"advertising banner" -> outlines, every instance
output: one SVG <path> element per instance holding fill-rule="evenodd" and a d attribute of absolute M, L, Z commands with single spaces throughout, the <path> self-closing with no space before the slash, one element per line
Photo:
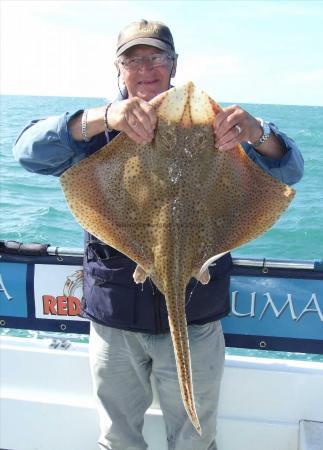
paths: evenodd
<path fill-rule="evenodd" d="M 321 265 L 316 270 L 279 268 L 264 272 L 258 267 L 234 267 L 231 279 L 231 313 L 222 320 L 227 346 L 238 347 L 296 351 L 312 353 L 323 353 L 323 271 Z M 52 256 L 41 257 L 4 255 L 1 260 L 0 267 L 0 326 L 8 328 L 17 328 L 35 330 L 60 331 L 74 333 L 89 333 L 89 321 L 80 316 L 81 309 L 83 277 L 82 258 L 76 257 L 59 258 Z"/>

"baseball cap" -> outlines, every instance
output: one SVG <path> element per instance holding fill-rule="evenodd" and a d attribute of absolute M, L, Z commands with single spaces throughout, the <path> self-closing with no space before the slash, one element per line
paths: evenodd
<path fill-rule="evenodd" d="M 140 45 L 147 45 L 156 47 L 162 50 L 175 52 L 174 44 L 172 35 L 168 27 L 164 23 L 155 21 L 148 21 L 143 19 L 138 22 L 133 22 L 126 26 L 119 34 L 118 38 L 116 55 L 117 57 L 133 46 Z"/>

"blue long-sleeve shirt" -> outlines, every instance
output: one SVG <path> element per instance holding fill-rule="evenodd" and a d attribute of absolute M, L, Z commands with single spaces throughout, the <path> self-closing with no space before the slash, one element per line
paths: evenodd
<path fill-rule="evenodd" d="M 66 113 L 59 116 L 53 116 L 46 119 L 34 120 L 25 127 L 19 136 L 14 146 L 13 151 L 15 158 L 23 167 L 29 171 L 41 174 L 59 176 L 66 170 L 79 162 L 94 151 L 99 149 L 107 143 L 107 136 L 103 133 L 93 137 L 89 143 L 74 140 L 69 130 L 68 124 L 71 119 L 83 111 L 78 111 L 73 114 Z M 274 177 L 287 184 L 291 185 L 299 181 L 303 174 L 304 163 L 301 153 L 293 140 L 278 130 L 279 129 L 271 122 L 270 127 L 272 131 L 280 140 L 286 148 L 286 152 L 280 160 L 264 156 L 257 152 L 254 147 L 246 142 L 241 144 L 250 158 L 255 162 L 265 171 Z"/>

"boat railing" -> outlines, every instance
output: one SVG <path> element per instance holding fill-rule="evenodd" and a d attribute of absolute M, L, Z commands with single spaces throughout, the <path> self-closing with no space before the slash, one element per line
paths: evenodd
<path fill-rule="evenodd" d="M 284 259 L 252 258 L 247 258 L 233 257 L 233 264 L 237 266 L 269 268 L 284 268 L 295 269 L 314 270 L 317 268 L 323 267 L 323 260 L 300 260 Z M 55 256 L 62 256 L 60 257 L 68 256 L 83 257 L 85 251 L 81 248 L 77 248 L 61 247 L 49 246 L 47 249 L 48 255 Z"/>
<path fill-rule="evenodd" d="M 227 346 L 268 350 L 278 350 L 307 353 L 323 353 L 323 260 L 297 260 L 287 259 L 234 257 L 231 275 L 231 313 L 222 320 Z M 62 247 L 40 244 L 24 244 L 13 241 L 0 241 L 0 327 L 55 332 L 89 334 L 89 321 L 81 317 L 81 313 L 83 273 L 82 269 L 83 249 Z M 197 295 L 197 290 L 191 295 Z"/>

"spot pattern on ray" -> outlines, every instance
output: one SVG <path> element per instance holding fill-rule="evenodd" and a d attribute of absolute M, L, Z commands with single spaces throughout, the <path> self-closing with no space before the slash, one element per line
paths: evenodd
<path fill-rule="evenodd" d="M 194 400 L 189 346 L 185 313 L 185 289 L 191 277 L 209 279 L 200 272 L 202 266 L 213 256 L 229 251 L 261 235 L 273 225 L 290 203 L 294 195 L 294 190 L 267 174 L 250 160 L 240 145 L 229 151 L 220 151 L 215 147 L 212 123 L 221 109 L 208 95 L 190 82 L 179 88 L 173 88 L 152 100 L 157 112 L 158 122 L 153 142 L 143 145 L 135 144 L 122 132 L 110 143 L 91 156 L 65 172 L 61 177 L 61 184 L 68 204 L 75 217 L 84 228 L 101 240 L 125 254 L 141 266 L 135 275 L 138 282 L 148 275 L 165 297 L 181 392 L 185 408 L 196 430 L 202 433 Z"/>

